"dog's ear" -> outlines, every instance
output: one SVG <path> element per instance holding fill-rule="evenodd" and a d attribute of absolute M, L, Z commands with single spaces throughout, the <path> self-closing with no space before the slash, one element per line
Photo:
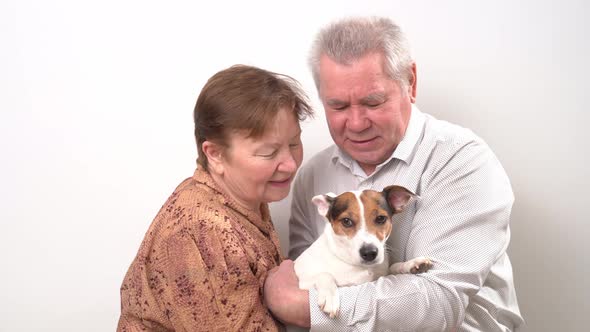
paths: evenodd
<path fill-rule="evenodd" d="M 404 187 L 395 185 L 391 185 L 383 189 L 383 194 L 385 197 L 394 214 L 402 211 L 409 202 L 411 198 L 416 197 L 416 195 Z"/>
<path fill-rule="evenodd" d="M 330 207 L 334 200 L 335 196 L 333 193 L 327 193 L 329 194 L 313 196 L 312 201 L 317 207 L 319 214 L 325 217 L 326 217 Z"/>

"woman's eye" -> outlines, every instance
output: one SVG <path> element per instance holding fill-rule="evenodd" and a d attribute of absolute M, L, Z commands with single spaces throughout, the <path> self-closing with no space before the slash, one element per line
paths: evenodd
<path fill-rule="evenodd" d="M 275 156 L 277 154 L 278 150 L 274 150 L 274 151 L 266 153 L 262 153 L 258 155 L 262 157 L 265 158 L 271 158 Z"/>
<path fill-rule="evenodd" d="M 354 224 L 352 220 L 348 218 L 344 218 L 340 220 L 342 221 L 341 222 L 344 227 L 348 228 L 354 226 Z"/>
<path fill-rule="evenodd" d="M 386 217 L 381 215 L 382 216 L 377 216 L 375 220 L 375 223 L 380 224 L 384 224 L 387 220 L 387 218 Z"/>

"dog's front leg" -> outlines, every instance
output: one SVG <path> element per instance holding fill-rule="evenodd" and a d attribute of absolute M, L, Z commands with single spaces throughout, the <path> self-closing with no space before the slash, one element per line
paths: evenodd
<path fill-rule="evenodd" d="M 322 311 L 329 314 L 332 319 L 338 316 L 340 304 L 338 290 L 336 282 L 333 276 L 328 273 L 323 272 L 319 274 L 314 277 L 315 281 L 315 286 L 318 293 L 318 304 Z"/>
<path fill-rule="evenodd" d="M 429 258 L 425 257 L 418 257 L 408 261 L 396 263 L 390 266 L 390 272 L 393 274 L 406 274 L 410 273 L 413 274 L 422 273 L 427 271 L 433 266 L 432 262 Z"/>

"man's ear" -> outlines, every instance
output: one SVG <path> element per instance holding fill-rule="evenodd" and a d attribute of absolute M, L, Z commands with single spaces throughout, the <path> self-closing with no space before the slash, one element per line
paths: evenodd
<path fill-rule="evenodd" d="M 215 172 L 218 175 L 222 175 L 224 171 L 224 147 L 216 143 L 209 141 L 204 141 L 202 144 L 202 152 L 207 156 L 208 167 L 211 172 Z"/>
<path fill-rule="evenodd" d="M 327 214 L 333 201 L 335 196 L 333 193 L 329 193 L 325 195 L 319 195 L 315 196 L 312 198 L 312 202 L 317 206 L 318 212 L 321 215 L 327 218 Z"/>
<path fill-rule="evenodd" d="M 411 69 L 410 74 L 408 78 L 408 90 L 407 92 L 411 102 L 415 104 L 417 93 L 417 73 L 416 64 L 414 61 L 411 66 Z"/>
<path fill-rule="evenodd" d="M 394 214 L 402 211 L 407 205 L 411 198 L 416 197 L 416 195 L 407 189 L 401 186 L 394 185 L 384 188 L 382 192 Z"/>

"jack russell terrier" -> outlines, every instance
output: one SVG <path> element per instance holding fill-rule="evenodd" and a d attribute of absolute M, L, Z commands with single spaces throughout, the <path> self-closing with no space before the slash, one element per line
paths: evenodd
<path fill-rule="evenodd" d="M 390 273 L 395 274 L 410 273 L 414 274 L 424 272 L 432 267 L 431 259 L 424 257 L 418 257 L 406 262 L 395 263 L 389 267 L 388 255 L 385 244 L 392 230 L 392 215 L 400 212 L 415 195 L 405 188 L 393 185 L 384 188 L 382 192 L 371 190 L 345 192 L 339 195 L 330 193 L 313 197 L 312 201 L 317 207 L 319 213 L 327 219 L 330 227 L 326 226 L 321 236 L 295 260 L 294 267 L 301 289 L 316 288 L 318 293 L 318 305 L 333 318 L 338 315 L 340 305 L 337 287 L 355 285 L 375 280 Z"/>

